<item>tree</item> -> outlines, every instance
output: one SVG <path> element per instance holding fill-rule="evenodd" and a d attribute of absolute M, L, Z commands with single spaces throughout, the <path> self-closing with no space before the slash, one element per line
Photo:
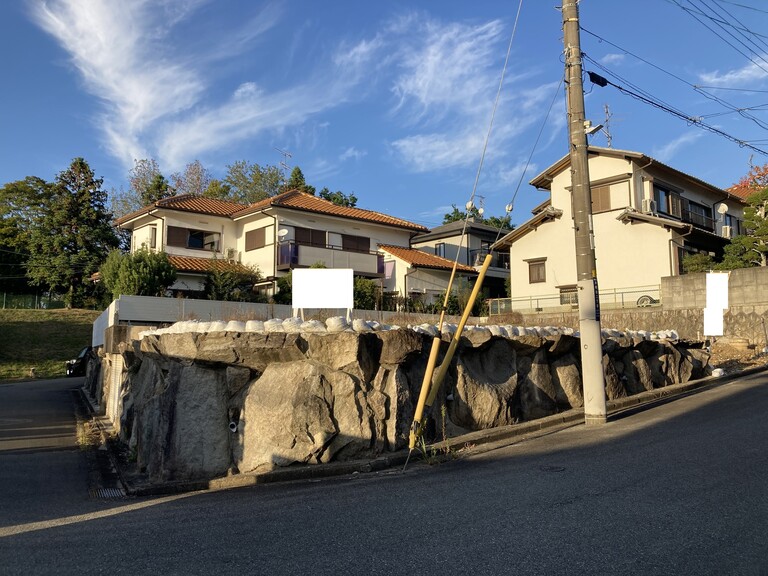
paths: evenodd
<path fill-rule="evenodd" d="M 213 179 L 204 193 L 205 197 L 223 200 L 231 200 L 232 193 L 232 189 L 230 185 L 217 179 Z"/>
<path fill-rule="evenodd" d="M 443 224 L 447 224 L 458 221 L 464 221 L 467 217 L 467 212 L 459 210 L 455 204 L 452 204 L 452 211 L 444 215 Z M 469 216 L 473 218 L 477 221 L 482 220 L 482 218 L 477 207 L 472 206 L 469 211 Z"/>
<path fill-rule="evenodd" d="M 206 275 L 204 283 L 204 292 L 207 298 L 213 300 L 251 302 L 264 301 L 264 297 L 255 293 L 253 289 L 254 285 L 262 279 L 261 273 L 257 267 L 241 265 L 225 265 L 214 258 Z"/>
<path fill-rule="evenodd" d="M 135 160 L 133 169 L 129 173 L 129 178 L 130 190 L 132 194 L 139 202 L 139 208 L 149 205 L 161 199 L 171 196 L 172 192 L 167 181 L 160 171 L 159 166 L 156 159 L 147 159 Z"/>
<path fill-rule="evenodd" d="M 277 293 L 273 295 L 273 301 L 278 304 L 283 304 L 292 305 L 292 271 L 287 274 L 277 279 L 276 283 L 278 291 Z"/>
<path fill-rule="evenodd" d="M 206 191 L 211 183 L 212 177 L 209 171 L 202 164 L 198 159 L 191 163 L 187 164 L 183 172 L 171 174 L 171 186 L 177 195 L 186 194 L 203 195 Z"/>
<path fill-rule="evenodd" d="M 348 196 L 340 191 L 332 192 L 325 186 L 319 193 L 319 197 L 344 207 L 355 207 L 358 199 L 352 192 Z"/>
<path fill-rule="evenodd" d="M 163 296 L 171 285 L 176 281 L 177 271 L 171 264 L 166 253 L 162 252 L 151 252 L 144 248 L 132 254 L 126 254 L 116 250 L 110 251 L 106 260 L 99 269 L 101 280 L 112 301 L 122 295 L 157 296 Z"/>
<path fill-rule="evenodd" d="M 25 293 L 33 291 L 26 276 L 26 264 L 29 257 L 29 242 L 31 230 L 34 223 L 45 211 L 44 199 L 48 193 L 49 184 L 38 177 L 28 177 L 23 180 L 9 183 L 0 188 L 0 292 Z"/>
<path fill-rule="evenodd" d="M 281 171 L 278 167 L 269 165 L 262 167 L 255 163 L 251 164 L 243 159 L 227 166 L 227 173 L 222 184 L 230 188 L 229 195 L 226 199 L 242 203 L 249 204 L 257 202 L 278 194 L 283 176 Z"/>
<path fill-rule="evenodd" d="M 768 187 L 754 193 L 747 198 L 747 205 L 744 210 L 744 227 L 747 232 L 747 239 L 741 240 L 744 249 L 747 253 L 747 260 L 753 265 L 768 266 Z"/>
<path fill-rule="evenodd" d="M 314 195 L 316 191 L 315 187 L 307 184 L 304 175 L 300 168 L 297 165 L 292 171 L 289 179 L 285 185 L 285 190 L 296 190 Z"/>
<path fill-rule="evenodd" d="M 713 258 L 707 253 L 696 253 L 694 254 L 687 254 L 683 256 L 682 264 L 683 272 L 688 273 L 707 272 L 715 269 L 716 264 Z"/>
<path fill-rule="evenodd" d="M 381 289 L 378 283 L 373 280 L 361 277 L 354 277 L 354 308 L 361 310 L 377 310 L 381 295 Z"/>
<path fill-rule="evenodd" d="M 112 215 L 106 208 L 107 194 L 101 187 L 103 180 L 97 179 L 87 162 L 82 158 L 75 158 L 67 169 L 58 174 L 53 185 L 47 188 L 44 200 L 45 209 L 31 227 L 28 244 L 30 256 L 27 265 L 27 274 L 33 284 L 46 287 L 49 291 L 64 294 L 67 307 L 76 307 L 84 305 L 93 288 L 90 277 L 97 270 L 111 249 L 117 246 L 118 241 L 111 224 Z"/>

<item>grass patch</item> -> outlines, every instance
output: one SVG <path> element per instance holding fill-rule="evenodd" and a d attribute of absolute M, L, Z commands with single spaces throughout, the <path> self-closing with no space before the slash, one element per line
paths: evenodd
<path fill-rule="evenodd" d="M 59 309 L 53 310 L 0 309 L 0 380 L 15 380 L 29 378 L 33 367 L 36 378 L 49 378 L 65 376 L 65 361 L 75 357 L 82 348 L 90 344 L 92 336 L 92 324 L 99 315 L 100 311 Z"/>

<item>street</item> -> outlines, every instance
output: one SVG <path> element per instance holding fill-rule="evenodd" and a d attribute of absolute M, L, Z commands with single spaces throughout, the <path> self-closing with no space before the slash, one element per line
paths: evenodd
<path fill-rule="evenodd" d="M 768 376 L 762 373 L 719 385 L 653 407 L 612 416 L 606 426 L 586 428 L 582 425 L 434 466 L 414 461 L 408 469 L 212 492 L 200 492 L 153 498 L 99 499 L 88 496 L 88 465 L 75 440 L 72 390 L 82 379 L 0 384 L 0 574 L 211 574 L 221 571 L 255 574 L 420 574 L 768 574 L 768 499 L 765 476 L 768 471 Z"/>

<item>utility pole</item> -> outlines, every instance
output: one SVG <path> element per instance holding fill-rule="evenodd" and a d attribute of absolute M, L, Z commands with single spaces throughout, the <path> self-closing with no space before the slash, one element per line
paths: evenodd
<path fill-rule="evenodd" d="M 592 218 L 590 180 L 588 166 L 588 148 L 585 130 L 585 110 L 582 80 L 582 68 L 578 6 L 578 0 L 564 0 L 562 9 L 565 57 L 565 72 L 567 89 L 570 163 L 572 178 L 572 201 L 575 236 L 578 301 L 585 421 L 586 425 L 606 424 L 605 388 L 602 361 L 602 341 Z"/>

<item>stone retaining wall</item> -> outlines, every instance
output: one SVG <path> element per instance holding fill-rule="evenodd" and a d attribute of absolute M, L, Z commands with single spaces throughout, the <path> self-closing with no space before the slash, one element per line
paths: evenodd
<path fill-rule="evenodd" d="M 198 479 L 265 470 L 280 466 L 366 458 L 405 447 L 432 340 L 427 329 L 374 330 L 360 326 L 361 331 L 320 332 L 168 331 L 143 334 L 141 339 L 119 345 L 119 354 L 102 353 L 101 365 L 87 374 L 87 388 L 106 405 L 116 398 L 109 411 L 120 416 L 114 423 L 140 469 L 153 481 Z M 450 435 L 530 420 L 583 405 L 578 338 L 549 329 L 513 335 L 514 329 L 474 328 L 465 332 L 427 423 L 427 436 L 440 440 L 443 433 Z M 707 375 L 708 353 L 697 344 L 616 333 L 603 340 L 607 398 L 613 399 Z M 449 340 L 447 333 L 441 339 L 441 359 Z"/>

